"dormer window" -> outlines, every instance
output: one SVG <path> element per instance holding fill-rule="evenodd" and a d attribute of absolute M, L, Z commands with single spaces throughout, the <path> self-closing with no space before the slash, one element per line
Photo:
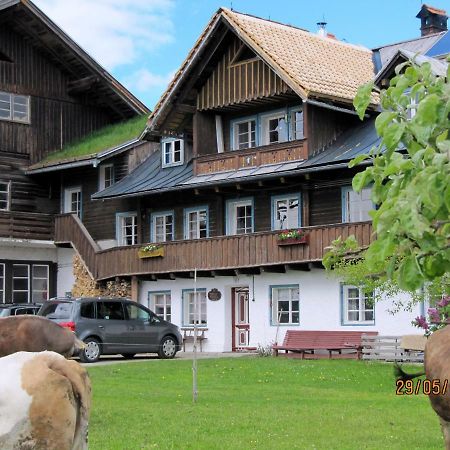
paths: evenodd
<path fill-rule="evenodd" d="M 114 184 L 114 168 L 113 164 L 104 164 L 106 165 L 101 165 L 99 168 L 99 190 L 102 190 Z"/>
<path fill-rule="evenodd" d="M 0 120 L 7 120 L 17 122 L 26 123 L 30 123 L 30 96 L 18 95 L 14 94 L 0 91 Z"/>
<path fill-rule="evenodd" d="M 183 164 L 184 160 L 184 141 L 181 139 L 171 138 L 162 140 L 162 167 L 174 166 Z"/>

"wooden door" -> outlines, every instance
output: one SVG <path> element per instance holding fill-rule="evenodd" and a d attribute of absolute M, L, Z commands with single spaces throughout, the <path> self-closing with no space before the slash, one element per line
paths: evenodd
<path fill-rule="evenodd" d="M 232 288 L 232 337 L 233 341 L 232 350 L 235 351 L 241 348 L 247 348 L 249 344 L 249 335 L 250 331 L 249 316 L 249 291 L 248 287 Z"/>

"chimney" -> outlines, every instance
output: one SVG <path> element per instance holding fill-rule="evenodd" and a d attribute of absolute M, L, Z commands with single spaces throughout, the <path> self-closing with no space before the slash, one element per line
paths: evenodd
<path fill-rule="evenodd" d="M 317 34 L 322 37 L 327 37 L 327 33 L 326 28 L 327 22 L 323 21 L 321 22 L 317 22 L 318 29 Z"/>
<path fill-rule="evenodd" d="M 416 17 L 421 19 L 421 37 L 426 36 L 440 32 L 447 31 L 447 21 L 448 17 L 445 10 L 435 8 L 429 5 L 423 4 L 421 9 Z"/>

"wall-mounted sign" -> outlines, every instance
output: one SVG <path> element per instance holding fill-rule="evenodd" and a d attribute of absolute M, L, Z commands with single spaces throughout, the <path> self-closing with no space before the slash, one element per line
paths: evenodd
<path fill-rule="evenodd" d="M 207 295 L 209 300 L 213 301 L 217 301 L 221 299 L 221 292 L 216 288 L 214 288 L 210 290 Z"/>

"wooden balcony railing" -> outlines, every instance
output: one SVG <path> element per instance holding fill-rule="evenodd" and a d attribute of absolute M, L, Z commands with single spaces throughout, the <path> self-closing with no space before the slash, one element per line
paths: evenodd
<path fill-rule="evenodd" d="M 309 234 L 309 245 L 277 246 L 277 232 L 268 232 L 231 236 L 223 236 L 204 239 L 168 242 L 164 244 L 164 257 L 139 259 L 137 253 L 140 246 L 117 247 L 100 251 L 78 219 L 72 215 L 63 215 L 56 218 L 55 235 L 55 243 L 71 243 L 80 255 L 94 278 L 100 280 L 110 279 L 119 276 L 130 276 L 137 275 L 156 276 L 164 274 L 188 274 L 195 269 L 202 271 L 229 271 L 238 269 L 263 268 L 277 265 L 303 263 L 318 261 L 322 259 L 325 247 L 329 245 L 331 241 L 339 236 L 347 237 L 351 234 L 355 235 L 361 245 L 368 245 L 371 240 L 372 229 L 370 223 L 341 224 L 304 228 Z"/>
<path fill-rule="evenodd" d="M 5 238 L 21 239 L 44 240 L 53 240 L 54 225 L 52 215 L 36 213 L 9 211 L 11 212 L 6 212 L 0 211 L 0 237 Z"/>
<path fill-rule="evenodd" d="M 224 153 L 200 156 L 194 160 L 194 174 L 199 175 L 248 168 L 264 165 L 303 160 L 308 158 L 307 151 L 303 141 L 292 141 L 269 145 L 261 147 L 235 151 L 228 151 Z"/>

